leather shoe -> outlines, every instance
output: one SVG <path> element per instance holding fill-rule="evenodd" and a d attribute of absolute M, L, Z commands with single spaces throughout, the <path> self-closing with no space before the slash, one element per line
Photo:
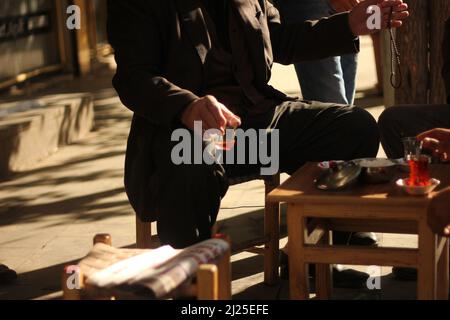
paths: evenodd
<path fill-rule="evenodd" d="M 359 289 L 367 287 L 367 281 L 370 276 L 369 274 L 351 269 L 346 268 L 341 265 L 333 265 L 333 286 L 337 288 L 342 288 Z M 280 276 L 282 279 L 289 280 L 289 259 L 287 254 L 282 251 L 280 253 Z M 310 277 L 315 278 L 315 265 L 310 263 L 309 268 L 309 273 Z"/>
<path fill-rule="evenodd" d="M 343 245 L 364 246 L 378 246 L 378 240 L 376 235 L 372 232 L 338 232 L 334 231 L 333 234 L 333 244 L 338 245 Z"/>
<path fill-rule="evenodd" d="M 395 278 L 399 280 L 408 281 L 416 281 L 417 279 L 417 269 L 413 268 L 399 267 L 393 267 L 392 271 Z"/>
<path fill-rule="evenodd" d="M 15 280 L 17 279 L 17 273 L 6 266 L 4 265 L 0 265 L 0 285 L 6 285 L 11 283 Z"/>

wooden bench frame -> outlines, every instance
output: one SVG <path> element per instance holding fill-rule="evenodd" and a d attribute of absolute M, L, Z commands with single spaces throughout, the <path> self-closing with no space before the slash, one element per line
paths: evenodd
<path fill-rule="evenodd" d="M 231 300 L 231 266 L 230 261 L 231 251 L 229 250 L 214 264 L 205 264 L 200 266 L 196 276 L 196 281 L 182 290 L 181 296 L 190 298 L 194 297 L 198 300 Z M 68 272 L 68 265 L 62 273 L 62 288 L 64 300 L 82 300 L 86 299 L 97 300 L 115 300 L 115 297 L 109 296 L 98 296 L 91 294 L 85 285 L 86 280 L 81 271 L 77 272 L 78 281 L 82 287 L 78 289 L 69 289 L 67 284 L 69 278 L 74 274 Z M 99 234 L 94 237 L 94 245 L 98 243 L 103 243 L 112 246 L 111 236 L 108 234 Z M 221 238 L 229 242 L 229 238 L 220 234 L 217 238 Z"/>

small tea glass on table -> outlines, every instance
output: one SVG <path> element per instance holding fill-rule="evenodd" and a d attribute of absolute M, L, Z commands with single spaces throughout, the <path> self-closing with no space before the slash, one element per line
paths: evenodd
<path fill-rule="evenodd" d="M 407 183 L 409 186 L 416 187 L 422 187 L 431 185 L 429 166 L 430 168 L 431 159 L 430 157 L 422 153 L 423 142 L 418 141 L 416 137 L 408 137 L 403 140 L 405 155 L 405 160 L 409 166 L 409 170 L 410 174 Z"/>

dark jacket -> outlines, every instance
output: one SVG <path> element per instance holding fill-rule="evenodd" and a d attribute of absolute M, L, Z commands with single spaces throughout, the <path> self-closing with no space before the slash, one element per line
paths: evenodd
<path fill-rule="evenodd" d="M 199 96 L 203 83 L 202 68 L 211 45 L 210 37 L 200 6 L 200 0 L 108 0 L 108 30 L 110 43 L 114 47 L 118 67 L 113 83 L 124 105 L 131 109 L 134 114 L 128 145 L 125 169 L 125 185 L 128 197 L 137 214 L 145 221 L 157 219 L 152 198 L 152 190 L 165 181 L 158 181 L 157 172 L 150 153 L 155 131 L 170 128 L 185 108 Z M 259 91 L 278 99 L 289 99 L 285 95 L 269 86 L 270 72 L 273 62 L 288 64 L 301 61 L 358 52 L 359 44 L 350 31 L 347 14 L 342 14 L 318 21 L 287 25 L 282 23 L 278 11 L 270 2 L 263 0 L 230 0 L 231 5 L 236 7 L 244 31 L 239 35 L 245 38 L 248 52 L 253 65 L 254 75 L 254 84 Z"/>
<path fill-rule="evenodd" d="M 450 104 L 450 19 L 446 21 L 443 49 L 443 53 L 444 65 L 442 75 L 443 73 L 444 82 L 446 87 L 447 97 L 447 103 Z"/>

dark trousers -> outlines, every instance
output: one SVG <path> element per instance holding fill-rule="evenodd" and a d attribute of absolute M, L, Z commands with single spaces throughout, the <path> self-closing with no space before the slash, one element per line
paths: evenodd
<path fill-rule="evenodd" d="M 386 109 L 379 118 L 379 125 L 381 141 L 383 147 L 388 157 L 395 159 L 402 158 L 404 154 L 402 139 L 405 137 L 412 137 L 429 130 L 436 128 L 450 128 L 450 105 L 412 105 L 408 106 L 397 106 Z"/>
<path fill-rule="evenodd" d="M 343 160 L 376 156 L 379 146 L 378 128 L 376 122 L 368 112 L 360 108 L 314 102 L 297 102 L 284 103 L 274 112 L 243 120 L 243 128 L 267 128 L 272 122 L 272 127 L 280 130 L 280 170 L 291 174 L 308 161 Z M 228 186 L 226 177 L 254 173 L 255 166 L 239 165 L 174 165 L 170 158 L 171 149 L 170 132 L 162 132 L 155 139 L 153 156 L 157 166 L 159 181 L 163 181 L 157 193 L 157 207 L 159 216 L 157 221 L 159 237 L 164 244 L 169 244 L 177 248 L 182 248 L 209 238 L 219 210 L 221 199 L 225 196 Z"/>

